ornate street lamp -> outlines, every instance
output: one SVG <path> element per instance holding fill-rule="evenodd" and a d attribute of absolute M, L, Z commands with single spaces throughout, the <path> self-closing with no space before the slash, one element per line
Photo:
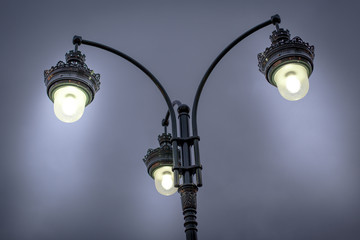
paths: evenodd
<path fill-rule="evenodd" d="M 177 101 L 172 102 L 164 88 L 153 74 L 138 62 L 120 51 L 99 43 L 85 40 L 78 36 L 73 37 L 74 50 L 66 54 L 66 63 L 61 61 L 54 67 L 44 72 L 48 96 L 54 103 L 54 110 L 57 117 L 64 122 L 73 122 L 78 120 L 83 113 L 85 106 L 91 103 L 100 85 L 100 75 L 96 74 L 85 65 L 85 56 L 77 49 L 80 44 L 93 46 L 113 53 L 131 62 L 149 77 L 161 92 L 168 106 L 168 111 L 161 124 L 165 127 L 165 132 L 158 137 L 160 147 L 153 149 L 149 149 L 143 160 L 151 177 L 155 180 L 156 189 L 163 195 L 171 195 L 177 191 L 180 193 L 185 223 L 186 240 L 197 240 L 197 225 L 196 216 L 197 202 L 196 198 L 198 187 L 202 187 L 202 166 L 200 162 L 199 140 L 197 124 L 197 108 L 203 88 L 212 71 L 224 56 L 236 45 L 249 35 L 273 23 L 277 27 L 270 37 L 273 44 L 262 53 L 258 54 L 259 68 L 269 83 L 276 87 L 284 98 L 292 101 L 300 99 L 305 96 L 309 88 L 308 80 L 313 70 L 314 48 L 297 37 L 290 39 L 289 31 L 279 28 L 280 19 L 279 15 L 275 15 L 268 20 L 258 25 L 241 35 L 226 47 L 211 64 L 201 80 L 195 95 L 191 114 L 192 124 L 192 135 L 190 135 L 190 107 Z M 168 134 L 166 129 L 171 118 L 171 127 L 172 135 Z M 178 105 L 178 122 L 175 115 L 174 105 Z M 178 126 L 180 131 L 180 135 L 178 138 Z"/>
<path fill-rule="evenodd" d="M 148 170 L 149 175 L 155 180 L 155 185 L 158 192 L 163 195 L 168 196 L 173 194 L 178 190 L 174 185 L 174 174 L 172 170 L 173 162 L 173 157 L 171 143 L 171 134 L 167 134 L 166 132 L 158 136 L 160 147 L 155 149 L 149 149 L 146 155 L 143 160 Z"/>
<path fill-rule="evenodd" d="M 85 106 L 91 103 L 94 98 L 95 94 L 100 88 L 100 75 L 95 73 L 86 66 L 85 61 L 85 57 L 76 47 L 75 51 L 71 51 L 65 55 L 66 57 L 66 63 L 59 61 L 56 66 L 54 66 L 44 72 L 45 82 L 47 89 L 47 93 L 49 97 L 54 103 L 54 110 L 55 114 L 61 121 L 70 123 L 79 120 L 83 114 Z"/>
<path fill-rule="evenodd" d="M 272 42 L 271 46 L 265 50 L 265 52 L 258 54 L 259 68 L 261 72 L 265 75 L 268 82 L 277 87 L 281 95 L 286 99 L 292 101 L 298 100 L 304 97 L 307 93 L 309 89 L 309 77 L 313 70 L 314 46 L 311 46 L 303 41 L 300 37 L 296 37 L 291 40 L 289 30 L 279 29 L 277 24 L 277 30 L 273 32 L 270 38 Z"/>

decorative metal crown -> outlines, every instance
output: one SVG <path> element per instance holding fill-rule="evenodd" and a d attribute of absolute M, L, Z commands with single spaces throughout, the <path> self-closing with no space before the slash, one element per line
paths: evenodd
<path fill-rule="evenodd" d="M 53 101 L 53 90 L 60 85 L 70 84 L 71 85 L 78 85 L 89 95 L 89 99 L 88 104 L 93 100 L 95 94 L 100 88 L 100 74 L 96 74 L 93 70 L 89 69 L 85 62 L 85 55 L 78 51 L 74 51 L 72 50 L 65 54 L 66 62 L 60 61 L 54 66 L 49 69 L 44 71 L 44 81 L 47 88 L 49 98 Z"/>
<path fill-rule="evenodd" d="M 301 62 L 308 67 L 309 73 L 311 74 L 313 67 L 313 62 L 315 55 L 314 51 L 314 47 L 305 42 L 299 37 L 295 37 L 291 40 L 289 30 L 285 30 L 281 28 L 277 30 L 272 32 L 270 39 L 272 43 L 270 47 L 266 48 L 264 52 L 258 54 L 258 63 L 259 69 L 266 77 L 269 82 L 274 85 L 271 79 L 271 75 L 275 67 L 287 61 Z"/>
<path fill-rule="evenodd" d="M 69 52 L 65 54 L 66 63 L 67 62 L 79 62 L 85 64 L 85 60 L 86 56 L 79 51 L 70 50 Z"/>
<path fill-rule="evenodd" d="M 148 149 L 147 153 L 143 159 L 144 162 L 148 170 L 149 175 L 152 177 L 153 172 L 158 168 L 162 166 L 172 166 L 173 164 L 173 158 L 171 140 L 171 134 L 168 134 L 164 133 L 158 136 L 158 140 L 160 145 L 161 146 L 155 149 Z"/>

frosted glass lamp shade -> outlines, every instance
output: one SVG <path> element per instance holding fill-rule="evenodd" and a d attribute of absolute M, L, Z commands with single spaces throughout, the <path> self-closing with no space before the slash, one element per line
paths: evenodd
<path fill-rule="evenodd" d="M 153 176 L 155 180 L 155 186 L 158 192 L 163 195 L 168 196 L 174 194 L 177 190 L 178 189 L 174 187 L 174 175 L 171 166 L 162 166 L 154 171 Z"/>
<path fill-rule="evenodd" d="M 304 97 L 307 93 L 309 89 L 309 85 L 308 72 L 307 68 L 303 65 L 298 63 L 288 63 L 283 65 L 275 72 L 274 77 L 274 81 L 276 85 L 281 96 L 290 101 L 295 101 L 300 99 Z"/>
<path fill-rule="evenodd" d="M 65 85 L 55 90 L 54 97 L 54 111 L 57 118 L 62 121 L 67 123 L 71 123 L 76 121 L 80 119 L 84 112 L 85 106 L 87 99 L 86 94 L 79 88 L 75 86 L 67 86 Z"/>

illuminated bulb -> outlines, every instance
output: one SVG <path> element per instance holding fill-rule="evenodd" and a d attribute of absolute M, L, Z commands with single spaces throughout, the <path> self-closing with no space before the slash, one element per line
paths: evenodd
<path fill-rule="evenodd" d="M 302 64 L 294 63 L 289 63 L 280 67 L 276 72 L 274 76 L 274 80 L 279 91 L 282 96 L 286 99 L 290 101 L 295 101 L 300 99 L 304 97 L 307 93 L 309 89 L 308 71 Z"/>
<path fill-rule="evenodd" d="M 172 169 L 170 166 L 164 166 L 157 169 L 156 169 L 153 175 L 155 180 L 155 186 L 158 192 L 163 195 L 168 196 L 174 194 L 177 190 L 178 189 L 174 187 L 174 177 Z"/>
<path fill-rule="evenodd" d="M 167 172 L 163 174 L 163 177 L 161 183 L 162 187 L 166 190 L 168 190 L 173 186 L 173 182 L 171 174 L 168 172 Z"/>
<path fill-rule="evenodd" d="M 291 74 L 287 77 L 286 82 L 286 87 L 288 91 L 292 93 L 296 93 L 300 90 L 301 86 L 300 82 L 296 76 L 292 74 Z"/>
<path fill-rule="evenodd" d="M 84 92 L 80 88 L 73 86 L 64 86 L 57 89 L 54 94 L 54 110 L 55 114 L 59 120 L 69 123 L 74 122 L 80 119 L 83 114 L 85 108 L 86 100 L 86 96 Z"/>

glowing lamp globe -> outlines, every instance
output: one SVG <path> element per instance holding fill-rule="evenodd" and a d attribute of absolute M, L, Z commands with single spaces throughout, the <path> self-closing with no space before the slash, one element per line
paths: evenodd
<path fill-rule="evenodd" d="M 172 166 L 163 166 L 159 168 L 158 168 L 154 171 L 153 175 L 155 182 L 155 186 L 158 192 L 163 195 L 168 196 L 174 194 L 177 190 L 178 189 L 174 187 L 174 174 L 172 170 Z"/>
<path fill-rule="evenodd" d="M 74 122 L 80 119 L 84 112 L 85 106 L 87 99 L 86 95 L 81 88 L 75 87 L 70 85 L 65 86 L 57 88 L 54 94 L 54 111 L 57 118 L 62 121 L 69 123 Z"/>
<path fill-rule="evenodd" d="M 47 93 L 50 100 L 54 102 L 54 111 L 57 118 L 62 121 L 68 123 L 74 122 L 80 119 L 84 112 L 85 107 L 93 101 L 95 94 L 100 88 L 100 74 L 94 74 L 92 70 L 89 69 L 85 63 L 85 56 L 79 51 L 71 51 L 66 54 L 66 63 L 62 61 L 59 61 L 56 66 L 51 67 L 51 69 L 44 71 L 45 84 L 47 88 Z"/>
<path fill-rule="evenodd" d="M 313 70 L 314 50 L 314 46 L 311 46 L 303 41 L 300 37 L 296 37 L 290 40 L 290 34 L 288 30 L 280 29 L 275 30 L 270 37 L 272 42 L 271 46 L 262 53 L 258 54 L 259 70 L 265 75 L 268 82 L 277 88 L 282 97 L 290 101 L 295 101 L 303 98 L 308 93 L 309 87 L 309 78 Z"/>
<path fill-rule="evenodd" d="M 276 85 L 281 96 L 290 101 L 295 101 L 300 99 L 304 97 L 307 93 L 309 89 L 309 85 L 308 72 L 305 66 L 301 64 L 297 63 L 288 63 L 278 68 L 278 69 L 274 74 L 274 81 Z"/>

